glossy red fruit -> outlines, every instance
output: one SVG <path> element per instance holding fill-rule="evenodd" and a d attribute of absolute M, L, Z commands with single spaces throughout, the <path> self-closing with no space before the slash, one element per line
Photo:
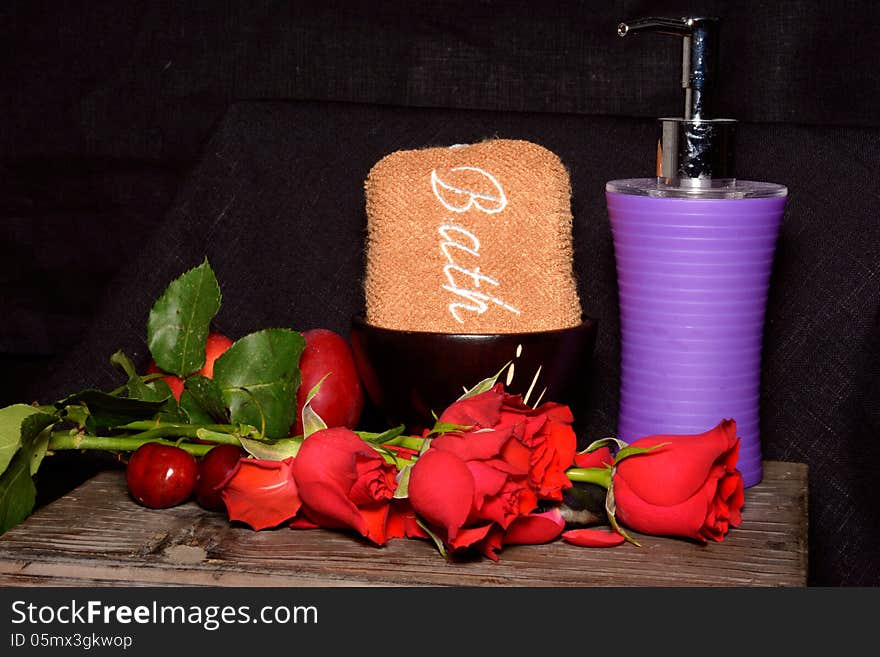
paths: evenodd
<path fill-rule="evenodd" d="M 193 456 L 179 447 L 154 443 L 146 443 L 137 449 L 129 460 L 126 471 L 126 476 L 129 492 L 136 501 L 145 506 L 153 508 L 168 508 L 186 501 L 193 493 L 198 473 L 198 466 Z"/>
<path fill-rule="evenodd" d="M 306 343 L 300 362 L 302 380 L 297 393 L 297 415 L 292 435 L 301 435 L 303 431 L 301 417 L 306 398 L 311 389 L 329 372 L 318 393 L 311 403 L 312 409 L 324 420 L 328 427 L 342 427 L 355 428 L 360 418 L 364 402 L 363 391 L 349 344 L 342 336 L 328 329 L 314 329 L 302 333 Z"/>
<path fill-rule="evenodd" d="M 225 508 L 221 495 L 215 488 L 226 479 L 232 470 L 237 467 L 240 459 L 247 456 L 246 452 L 237 446 L 223 444 L 213 448 L 199 461 L 199 471 L 195 491 L 196 499 L 199 505 L 208 510 L 220 510 Z"/>
<path fill-rule="evenodd" d="M 214 363 L 228 348 L 232 346 L 233 340 L 219 333 L 209 333 L 206 342 L 206 353 L 205 364 L 197 373 L 209 378 L 213 378 Z"/>
<path fill-rule="evenodd" d="M 205 364 L 197 373 L 209 378 L 213 378 L 213 370 L 215 361 L 233 344 L 232 340 L 221 334 L 217 333 L 209 333 L 206 342 Z M 169 374 L 162 377 L 168 384 L 176 400 L 179 402 L 181 394 L 184 388 L 184 380 L 174 375 Z M 146 372 L 147 374 L 162 373 L 154 361 L 150 361 Z"/>

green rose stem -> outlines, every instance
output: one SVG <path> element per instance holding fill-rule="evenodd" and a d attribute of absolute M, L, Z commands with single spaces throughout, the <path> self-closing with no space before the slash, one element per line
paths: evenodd
<path fill-rule="evenodd" d="M 421 437 L 401 434 L 380 442 L 377 444 L 388 446 L 399 446 L 420 451 L 426 439 Z M 373 443 L 386 432 L 372 432 L 355 430 L 354 433 L 363 440 L 369 443 Z"/>
<path fill-rule="evenodd" d="M 140 431 L 152 431 L 162 429 L 185 432 L 185 433 L 172 434 L 189 437 L 196 437 L 196 432 L 200 429 L 205 429 L 212 432 L 231 433 L 235 432 L 239 428 L 235 425 L 217 424 L 195 424 L 171 423 L 159 422 L 149 420 L 145 421 L 139 421 L 113 427 L 114 430 Z"/>
<path fill-rule="evenodd" d="M 51 434 L 47 449 L 50 451 L 77 450 L 133 451 L 145 444 L 151 442 L 172 446 L 177 446 L 197 457 L 203 456 L 215 446 L 214 444 L 198 444 L 174 441 L 153 437 L 146 437 L 142 434 L 133 436 L 117 436 L 111 437 L 82 434 L 75 433 L 71 435 L 68 431 L 59 431 Z M 238 444 L 237 438 L 230 436 Z"/>
<path fill-rule="evenodd" d="M 240 428 L 234 425 L 202 425 L 141 421 L 115 427 L 114 430 L 138 431 L 138 433 L 119 436 L 98 436 L 67 431 L 56 431 L 51 434 L 48 446 L 50 451 L 75 450 L 133 451 L 144 444 L 150 442 L 178 446 L 195 456 L 203 456 L 216 444 L 242 445 L 239 440 L 233 433 Z M 198 444 L 180 441 L 183 438 L 197 438 L 212 444 Z M 166 440 L 170 438 L 179 440 Z"/>
<path fill-rule="evenodd" d="M 421 437 L 400 435 L 390 440 L 383 442 L 382 445 L 398 446 L 416 450 L 421 450 L 424 443 L 425 439 Z M 359 432 L 359 435 L 363 435 L 363 432 Z"/>
<path fill-rule="evenodd" d="M 591 483 L 599 485 L 607 490 L 611 485 L 611 468 L 570 468 L 565 473 L 569 480 L 576 482 Z"/>

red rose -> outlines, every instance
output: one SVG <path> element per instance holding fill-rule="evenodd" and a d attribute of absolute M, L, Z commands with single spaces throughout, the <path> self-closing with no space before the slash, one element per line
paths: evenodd
<path fill-rule="evenodd" d="M 736 527 L 741 523 L 741 510 L 744 501 L 742 476 L 736 468 L 740 442 L 736 435 L 736 423 L 732 420 L 725 420 L 711 430 L 699 435 L 657 435 L 636 440 L 631 446 L 645 448 L 668 443 L 649 452 L 628 457 L 619 463 L 613 476 L 613 491 L 619 519 L 629 527 L 646 534 L 685 536 L 705 542 L 709 539 L 720 541 L 731 526 Z"/>
<path fill-rule="evenodd" d="M 383 457 L 347 428 L 331 428 L 315 432 L 304 441 L 293 463 L 293 475 L 304 506 L 303 512 L 307 519 L 325 528 L 351 528 L 379 545 L 386 543 L 386 526 L 390 502 L 396 488 L 396 468 L 385 461 Z"/>
<path fill-rule="evenodd" d="M 506 442 L 504 456 L 505 460 L 528 473 L 528 485 L 540 499 L 562 500 L 562 491 L 572 486 L 564 471 L 573 464 L 576 451 L 576 436 L 570 425 L 574 419 L 568 406 L 552 403 L 546 403 L 534 409 L 524 404 L 520 396 L 505 393 L 502 384 L 496 384 L 493 389 L 454 403 L 439 417 L 439 422 L 470 426 L 470 435 L 477 431 L 487 429 L 510 430 L 515 440 Z"/>
<path fill-rule="evenodd" d="M 430 448 L 413 466 L 408 487 L 409 497 L 413 509 L 435 530 L 450 549 L 457 550 L 471 547 L 496 560 L 506 531 L 520 518 L 530 513 L 537 506 L 537 498 L 529 486 L 527 472 L 506 461 L 503 454 L 507 444 L 516 440 L 511 426 L 499 429 L 481 430 L 464 434 L 450 433 L 433 440 Z"/>
<path fill-rule="evenodd" d="M 279 461 L 242 458 L 238 465 L 217 488 L 226 506 L 229 519 L 243 522 L 255 530 L 259 530 L 276 526 L 294 517 L 302 505 L 291 469 L 293 459 L 289 458 Z"/>

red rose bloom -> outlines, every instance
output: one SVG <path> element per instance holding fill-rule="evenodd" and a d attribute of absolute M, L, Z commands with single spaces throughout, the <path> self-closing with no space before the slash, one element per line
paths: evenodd
<path fill-rule="evenodd" d="M 699 435 L 662 435 L 646 437 L 633 442 L 631 446 L 646 448 L 668 443 L 649 452 L 628 457 L 619 463 L 613 476 L 613 487 L 618 519 L 633 529 L 648 534 L 685 536 L 704 542 L 710 539 L 720 542 L 731 526 L 739 526 L 744 498 L 742 476 L 736 468 L 739 448 L 735 421 L 725 420 L 711 430 Z"/>
<path fill-rule="evenodd" d="M 471 427 L 468 436 L 480 430 L 493 429 L 503 432 L 509 430 L 515 440 L 505 442 L 503 459 L 528 473 L 528 485 L 540 499 L 562 500 L 562 491 L 572 486 L 564 471 L 573 464 L 576 451 L 576 436 L 570 425 L 574 419 L 568 406 L 552 403 L 546 403 L 534 409 L 524 404 L 520 396 L 505 393 L 502 384 L 496 384 L 493 389 L 454 403 L 438 418 L 440 422 Z"/>
<path fill-rule="evenodd" d="M 383 544 L 387 541 L 386 530 L 390 502 L 396 488 L 396 468 L 385 461 L 383 457 L 347 428 L 332 428 L 315 432 L 304 441 L 293 463 L 293 474 L 304 506 L 303 513 L 312 522 L 326 528 L 350 527 L 377 544 Z"/>
<path fill-rule="evenodd" d="M 430 448 L 413 466 L 409 483 L 409 498 L 413 509 L 435 530 L 450 549 L 457 550 L 472 547 L 494 560 L 501 548 L 505 533 L 518 519 L 530 513 L 537 506 L 537 497 L 528 485 L 528 472 L 508 462 L 503 456 L 506 445 L 515 440 L 511 426 L 503 428 L 477 431 L 464 434 L 450 433 L 433 440 Z"/>
<path fill-rule="evenodd" d="M 409 497 L 412 507 L 436 532 L 451 550 L 474 549 L 495 561 L 503 545 L 544 543 L 556 539 L 565 527 L 559 510 L 533 514 L 538 498 L 530 485 L 527 461 L 522 468 L 508 458 L 511 452 L 518 454 L 517 448 L 511 449 L 512 444 L 519 445 L 515 423 L 462 433 L 449 433 L 433 440 L 430 449 L 414 464 L 409 483 Z"/>

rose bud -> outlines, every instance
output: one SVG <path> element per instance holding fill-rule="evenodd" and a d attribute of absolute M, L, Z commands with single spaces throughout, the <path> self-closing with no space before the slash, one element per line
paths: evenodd
<path fill-rule="evenodd" d="M 739 526 L 744 499 L 742 475 L 736 468 L 739 448 L 735 421 L 724 420 L 711 430 L 699 435 L 661 435 L 642 438 L 632 443 L 631 447 L 646 448 L 657 447 L 650 451 L 625 458 L 618 463 L 613 478 L 613 487 L 618 519 L 632 529 L 646 534 L 684 536 L 705 542 L 709 539 L 721 541 L 729 528 Z"/>

